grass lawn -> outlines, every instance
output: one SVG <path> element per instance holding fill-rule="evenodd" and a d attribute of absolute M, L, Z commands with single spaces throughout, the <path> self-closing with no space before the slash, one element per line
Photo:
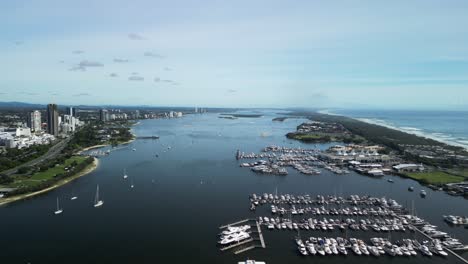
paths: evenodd
<path fill-rule="evenodd" d="M 438 171 L 432 171 L 434 172 L 413 173 L 406 173 L 407 176 L 416 180 L 423 180 L 430 184 L 442 184 L 460 182 L 464 181 L 464 177 L 452 175 L 444 172 Z"/>
<path fill-rule="evenodd" d="M 468 168 L 463 168 L 465 169 L 453 169 L 449 171 L 451 173 L 457 175 L 463 176 L 468 178 Z"/>
<path fill-rule="evenodd" d="M 79 164 L 86 160 L 87 157 L 79 156 L 73 156 L 65 161 L 64 163 L 54 167 L 42 172 L 38 172 L 33 175 L 29 177 L 23 176 L 15 176 L 15 181 L 8 186 L 13 187 L 23 187 L 32 186 L 46 180 L 52 179 L 55 175 L 60 174 L 65 172 L 65 168 L 68 167 L 75 161 Z"/>

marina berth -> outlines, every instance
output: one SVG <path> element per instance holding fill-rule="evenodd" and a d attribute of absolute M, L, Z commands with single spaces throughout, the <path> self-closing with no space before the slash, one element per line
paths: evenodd
<path fill-rule="evenodd" d="M 258 216 L 258 227 L 265 226 L 271 231 L 280 230 L 288 230 L 299 233 L 313 232 L 316 236 L 319 232 L 325 235 L 321 237 L 309 237 L 304 240 L 298 236 L 294 240 L 299 256 L 315 256 L 348 255 L 350 251 L 354 256 L 367 256 L 380 257 L 384 255 L 395 257 L 413 257 L 419 255 L 429 257 L 447 257 L 455 251 L 468 250 L 468 246 L 464 245 L 457 239 L 452 238 L 447 232 L 441 231 L 423 219 L 412 214 L 395 200 L 387 197 L 377 197 L 356 195 L 342 196 L 333 195 L 281 194 L 275 193 L 251 194 L 249 198 L 250 204 L 257 207 L 268 206 L 271 216 Z M 339 231 L 347 237 L 351 234 L 358 235 L 364 232 L 373 235 L 378 235 L 368 240 L 356 237 L 346 238 L 329 236 Z M 411 238 L 404 238 L 394 241 L 389 240 L 393 233 L 403 234 L 417 232 L 425 236 L 414 239 L 416 234 L 412 234 Z M 466 218 L 449 215 L 444 216 L 444 220 L 449 223 L 463 224 Z M 388 236 L 388 238 L 379 237 L 378 234 Z"/>

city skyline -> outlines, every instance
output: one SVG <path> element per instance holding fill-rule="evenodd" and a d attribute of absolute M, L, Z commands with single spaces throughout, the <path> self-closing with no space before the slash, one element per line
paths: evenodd
<path fill-rule="evenodd" d="M 212 2 L 172 2 L 137 1 L 132 6 L 122 1 L 81 1 L 75 4 L 58 2 L 16 1 L 2 4 L 0 13 L 8 26 L 0 38 L 0 55 L 5 60 L 0 68 L 5 75 L 0 82 L 0 101 L 17 101 L 46 104 L 53 101 L 63 105 L 121 105 L 233 107 L 308 107 L 454 109 L 468 109 L 468 57 L 468 28 L 461 26 L 468 23 L 468 3 L 452 1 L 440 5 L 434 1 L 419 1 L 408 3 L 403 1 L 381 4 L 370 1 L 355 3 L 311 2 L 238 2 L 231 4 Z"/>

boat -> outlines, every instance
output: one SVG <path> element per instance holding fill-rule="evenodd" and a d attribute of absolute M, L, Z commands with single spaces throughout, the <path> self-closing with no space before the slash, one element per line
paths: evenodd
<path fill-rule="evenodd" d="M 104 204 L 103 200 L 100 200 L 99 197 L 99 185 L 97 185 L 96 193 L 95 198 L 94 207 L 97 207 L 95 208 L 102 206 Z"/>
<path fill-rule="evenodd" d="M 308 252 L 306 248 L 304 247 L 298 247 L 299 251 L 301 254 L 301 255 L 306 256 L 308 255 Z"/>
<path fill-rule="evenodd" d="M 413 192 L 414 191 L 414 187 L 410 186 L 408 189 L 408 191 Z"/>
<path fill-rule="evenodd" d="M 432 253 L 426 245 L 420 245 L 419 249 L 422 253 L 422 254 L 427 256 L 431 256 L 433 255 Z"/>
<path fill-rule="evenodd" d="M 76 200 L 78 198 L 75 194 L 74 196 L 74 192 L 72 190 L 72 198 L 71 196 L 70 200 Z"/>
<path fill-rule="evenodd" d="M 252 227 L 249 225 L 243 225 L 245 226 L 233 227 L 230 226 L 226 228 L 228 229 L 224 231 L 220 234 L 225 236 L 230 235 L 235 233 L 244 232 L 250 229 Z"/>
<path fill-rule="evenodd" d="M 250 235 L 246 232 L 240 231 L 242 232 L 237 233 L 222 237 L 219 243 L 223 245 L 228 244 L 235 242 L 239 242 L 246 239 L 250 238 Z"/>
<path fill-rule="evenodd" d="M 64 210 L 60 208 L 59 203 L 59 199 L 57 196 L 57 210 L 53 213 L 56 215 L 61 214 L 63 211 Z"/>
<path fill-rule="evenodd" d="M 421 190 L 420 193 L 420 195 L 422 198 L 426 197 L 427 194 L 425 190 Z"/>
<path fill-rule="evenodd" d="M 266 264 L 266 262 L 251 260 L 245 260 L 247 261 L 238 262 L 238 264 Z"/>
<path fill-rule="evenodd" d="M 136 151 L 135 147 L 134 149 L 133 147 L 132 151 Z"/>
<path fill-rule="evenodd" d="M 126 169 L 124 169 L 124 173 L 123 178 L 126 179 L 128 178 L 128 175 L 126 173 Z"/>
<path fill-rule="evenodd" d="M 391 179 L 386 180 L 391 183 L 395 182 Z"/>

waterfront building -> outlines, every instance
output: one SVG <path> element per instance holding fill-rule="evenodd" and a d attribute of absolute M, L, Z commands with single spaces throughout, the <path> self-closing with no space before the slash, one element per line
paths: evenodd
<path fill-rule="evenodd" d="M 105 122 L 109 121 L 109 115 L 108 110 L 104 109 L 100 109 L 100 121 Z"/>
<path fill-rule="evenodd" d="M 59 121 L 58 108 L 56 104 L 49 104 L 47 107 L 47 132 L 52 135 L 54 136 L 58 136 L 59 126 Z"/>
<path fill-rule="evenodd" d="M 425 168 L 424 167 L 422 164 L 399 164 L 392 167 L 398 172 L 413 172 L 424 171 Z"/>
<path fill-rule="evenodd" d="M 31 130 L 35 132 L 39 132 L 42 130 L 41 125 L 41 112 L 37 110 L 34 111 L 29 114 L 28 119 L 28 127 L 32 129 Z"/>

